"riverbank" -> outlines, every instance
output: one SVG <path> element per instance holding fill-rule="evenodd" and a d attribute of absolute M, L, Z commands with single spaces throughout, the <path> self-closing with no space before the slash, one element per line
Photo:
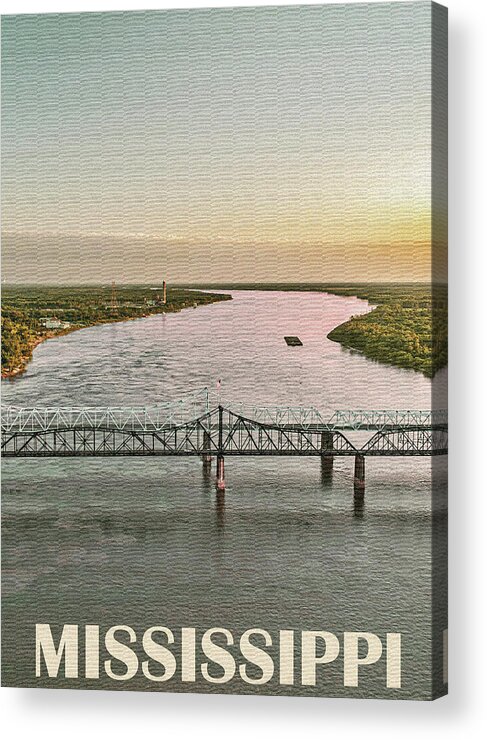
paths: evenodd
<path fill-rule="evenodd" d="M 23 373 L 31 359 L 34 351 L 39 344 L 48 339 L 68 332 L 66 331 L 56 333 L 54 332 L 47 332 L 43 335 L 38 335 L 28 339 L 23 346 L 16 366 L 7 368 L 2 365 L 1 378 L 6 379 L 13 378 Z M 4 334 L 4 329 L 2 325 L 2 338 Z M 77 328 L 70 330 L 72 331 L 76 330 Z"/>
<path fill-rule="evenodd" d="M 329 339 L 378 362 L 416 371 L 430 378 L 447 363 L 447 287 L 443 285 L 415 284 L 263 284 L 193 285 L 168 289 L 167 303 L 162 306 L 154 289 L 147 286 L 123 286 L 118 288 L 113 296 L 110 287 L 55 288 L 49 287 L 4 287 L 2 293 L 2 378 L 12 378 L 24 372 L 36 347 L 47 339 L 94 325 L 140 318 L 158 313 L 169 313 L 232 298 L 227 294 L 200 291 L 205 290 L 276 290 L 321 292 L 344 296 L 353 296 L 368 301 L 372 308 L 370 312 L 357 316 L 352 316 L 345 322 L 333 328 L 327 335 Z M 52 330 L 43 326 L 41 321 L 48 316 L 70 326 Z"/>
<path fill-rule="evenodd" d="M 368 301 L 373 308 L 370 312 L 355 316 L 331 330 L 327 335 L 328 339 L 340 343 L 343 347 L 356 351 L 377 362 L 415 371 L 431 378 L 437 371 L 446 366 L 448 354 L 447 337 L 447 286 L 442 284 L 413 283 L 353 284 L 296 284 L 235 284 L 225 285 L 225 289 L 299 291 L 325 292 L 343 296 L 353 296 Z M 223 289 L 221 285 L 212 284 L 207 287 Z"/>
<path fill-rule="evenodd" d="M 27 367 L 37 346 L 46 340 L 92 326 L 136 319 L 156 314 L 174 313 L 184 309 L 231 299 L 229 294 L 203 292 L 181 288 L 168 288 L 166 302 L 162 302 L 158 291 L 148 286 L 121 286 L 112 291 L 112 287 L 98 286 L 66 287 L 24 286 L 3 286 L 2 291 L 2 358 L 1 369 L 2 379 L 11 379 L 23 373 Z"/>
<path fill-rule="evenodd" d="M 427 377 L 433 378 L 436 372 L 446 366 L 448 357 L 447 334 L 447 286 L 389 285 L 335 288 L 332 292 L 339 295 L 353 295 L 366 300 L 375 307 L 370 312 L 359 316 L 353 316 L 346 322 L 336 327 L 328 334 L 328 338 L 363 354 L 370 359 L 383 363 L 423 373 Z"/>

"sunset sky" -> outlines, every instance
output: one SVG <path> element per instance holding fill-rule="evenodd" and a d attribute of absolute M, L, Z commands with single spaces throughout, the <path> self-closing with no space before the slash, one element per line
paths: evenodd
<path fill-rule="evenodd" d="M 429 1 L 416 3 L 235 9 L 231 10 L 14 16 L 2 18 L 3 280 L 7 282 L 146 282 L 162 276 L 173 282 L 425 280 L 431 277 L 431 7 Z"/>

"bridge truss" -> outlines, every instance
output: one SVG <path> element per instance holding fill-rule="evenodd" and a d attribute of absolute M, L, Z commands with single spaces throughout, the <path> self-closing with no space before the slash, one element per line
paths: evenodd
<path fill-rule="evenodd" d="M 317 423 L 300 425 L 294 420 L 290 423 L 288 418 L 280 423 L 268 423 L 245 417 L 221 405 L 193 419 L 182 421 L 173 415 L 155 424 L 155 418 L 138 415 L 127 417 L 112 411 L 90 414 L 80 409 L 55 414 L 48 410 L 24 410 L 17 415 L 7 414 L 4 425 L 2 417 L 2 453 L 4 457 L 125 456 L 250 455 L 304 456 L 308 455 L 331 456 L 416 456 L 447 454 L 447 425 L 401 424 L 383 423 L 365 444 L 357 446 L 343 433 L 348 429 L 344 424 Z M 366 428 L 371 428 L 369 417 Z"/>

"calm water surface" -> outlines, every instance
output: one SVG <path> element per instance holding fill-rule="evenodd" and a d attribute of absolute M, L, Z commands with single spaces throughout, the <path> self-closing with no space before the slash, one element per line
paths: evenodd
<path fill-rule="evenodd" d="M 224 498 L 216 496 L 212 477 L 204 474 L 199 459 L 136 459 L 9 460 L 3 461 L 3 607 L 4 683 L 20 685 L 71 685 L 66 680 L 34 679 L 34 623 L 129 624 L 138 630 L 153 625 L 209 627 L 224 626 L 237 632 L 250 627 L 297 629 L 354 630 L 403 633 L 403 687 L 397 698 L 423 697 L 430 689 L 432 528 L 444 526 L 444 515 L 431 516 L 431 459 L 367 459 L 365 506 L 353 504 L 353 459 L 336 459 L 332 480 L 322 473 L 319 459 L 229 458 L 226 467 L 227 489 Z M 4 405 L 149 405 L 222 381 L 224 398 L 269 405 L 312 405 L 330 413 L 337 408 L 430 408 L 431 381 L 417 373 L 377 364 L 326 339 L 331 328 L 370 308 L 360 299 L 313 293 L 232 291 L 233 300 L 172 314 L 87 329 L 40 344 L 25 375 L 2 385 Z M 320 673 L 318 689 L 301 689 L 302 693 L 387 696 L 382 669 L 370 667 L 365 689 L 342 688 L 340 661 Z M 293 693 L 273 682 L 255 689 L 238 679 L 217 687 L 199 680 L 198 691 Z M 96 687 L 162 690 L 144 679 L 120 683 L 101 679 Z M 299 335 L 303 347 L 287 347 L 283 335 Z M 166 690 L 195 690 L 174 680 L 161 686 Z M 443 460 L 436 471 L 443 474 Z"/>

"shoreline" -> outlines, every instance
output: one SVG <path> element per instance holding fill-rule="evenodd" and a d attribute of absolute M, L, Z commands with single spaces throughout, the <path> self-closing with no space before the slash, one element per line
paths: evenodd
<path fill-rule="evenodd" d="M 431 379 L 442 369 L 446 367 L 448 358 L 447 323 L 447 283 L 414 282 L 406 283 L 317 283 L 267 283 L 259 285 L 248 283 L 228 283 L 225 289 L 246 290 L 259 290 L 291 292 L 318 292 L 344 297 L 355 297 L 368 303 L 372 310 L 356 316 L 351 315 L 348 320 L 334 327 L 327 335 L 328 339 L 375 362 L 419 373 Z M 217 285 L 213 282 L 210 289 L 216 289 Z"/>
<path fill-rule="evenodd" d="M 163 312 L 155 312 L 139 316 L 126 317 L 93 323 L 82 326 L 75 326 L 57 331 L 52 330 L 43 335 L 36 338 L 29 347 L 30 351 L 29 355 L 23 358 L 22 364 L 12 370 L 6 371 L 2 370 L 1 379 L 6 380 L 12 379 L 24 373 L 32 359 L 33 353 L 37 347 L 46 341 L 64 336 L 73 333 L 98 326 L 104 326 L 114 323 L 120 323 L 142 319 L 157 315 L 163 315 Z M 176 313 L 179 311 L 170 311 L 169 313 Z"/>
<path fill-rule="evenodd" d="M 327 335 L 327 339 L 338 343 L 345 349 L 358 353 L 375 362 L 417 372 L 431 378 L 447 364 L 447 349 L 444 329 L 446 318 L 446 286 L 423 283 L 369 284 L 255 284 L 239 284 L 230 283 L 226 285 L 188 285 L 178 287 L 191 291 L 204 291 L 214 299 L 204 304 L 192 303 L 194 308 L 223 300 L 231 299 L 231 295 L 212 291 L 250 290 L 296 292 L 317 292 L 346 298 L 352 296 L 367 302 L 370 308 L 364 315 L 351 315 L 349 319 L 333 328 Z M 43 341 L 93 326 L 137 319 L 163 313 L 174 313 L 192 306 L 184 305 L 172 309 L 150 311 L 145 315 L 124 316 L 72 327 L 45 333 L 29 345 L 29 353 L 22 358 L 22 363 L 11 370 L 2 371 L 2 380 L 12 380 L 25 372 L 35 350 Z"/>
<path fill-rule="evenodd" d="M 231 295 L 222 293 L 210 293 L 212 299 L 199 303 L 195 294 L 193 304 L 170 307 L 168 306 L 142 314 L 137 314 L 132 316 L 106 317 L 102 320 L 82 325 L 78 325 L 74 324 L 68 328 L 63 328 L 59 330 L 47 330 L 41 334 L 36 335 L 26 346 L 26 352 L 22 355 L 20 363 L 11 369 L 4 369 L 2 366 L 1 375 L 1 381 L 13 381 L 24 373 L 27 369 L 33 357 L 33 353 L 39 345 L 48 340 L 64 336 L 79 331 L 97 326 L 100 326 L 147 318 L 151 316 L 179 313 L 180 311 L 191 308 L 196 309 L 200 306 L 209 305 L 231 299 Z"/>
<path fill-rule="evenodd" d="M 20 365 L 13 369 L 8 371 L 2 370 L 1 375 L 1 380 L 10 380 L 23 374 L 27 368 L 32 359 L 35 349 L 40 345 L 46 341 L 64 336 L 84 329 L 88 329 L 96 326 L 100 326 L 127 321 L 135 320 L 139 318 L 147 318 L 152 315 L 158 314 L 146 314 L 148 315 L 126 318 L 114 319 L 110 321 L 98 322 L 82 326 L 75 326 L 57 331 L 53 330 L 37 337 L 29 346 L 29 355 L 24 356 Z"/>
<path fill-rule="evenodd" d="M 62 335 L 60 334 L 53 333 L 51 334 L 39 337 L 29 345 L 29 355 L 23 357 L 20 365 L 11 370 L 6 371 L 2 369 L 1 376 L 1 380 L 9 380 L 23 374 L 32 358 L 33 353 L 39 345 L 48 339 Z M 68 329 L 63 333 L 68 333 Z M 82 327 L 76 327 L 76 330 Z"/>

